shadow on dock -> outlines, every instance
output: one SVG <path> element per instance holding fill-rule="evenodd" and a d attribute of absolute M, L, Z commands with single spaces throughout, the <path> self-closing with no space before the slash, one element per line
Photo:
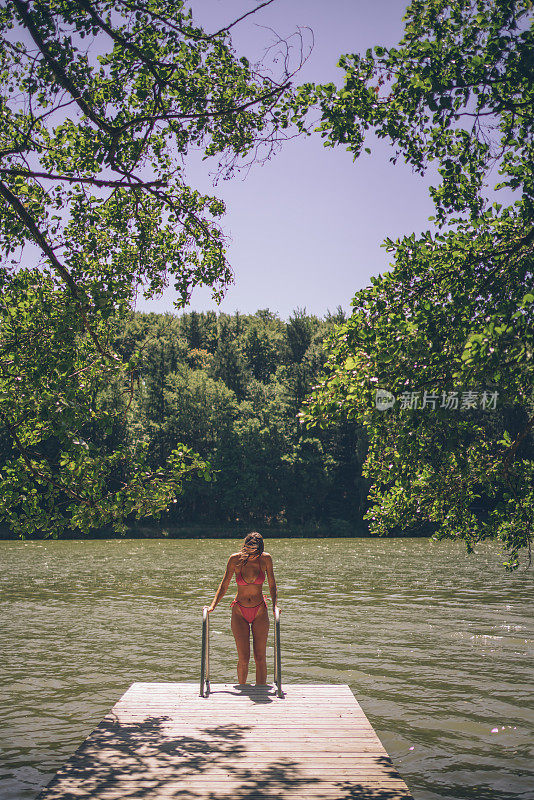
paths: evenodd
<path fill-rule="evenodd" d="M 169 728 L 172 718 L 152 716 L 140 722 L 132 723 L 106 718 L 77 751 L 66 766 L 60 770 L 51 783 L 39 796 L 38 800 L 79 800 L 83 798 L 117 799 L 159 797 L 193 800 L 199 798 L 275 798 L 289 790 L 310 788 L 317 780 L 299 777 L 297 764 L 289 758 L 273 758 L 273 763 L 254 770 L 240 767 L 240 759 L 247 752 L 242 740 L 250 726 L 237 723 L 203 728 L 198 736 L 173 736 Z M 219 778 L 222 769 L 225 775 L 224 781 Z"/>
<path fill-rule="evenodd" d="M 129 723 L 110 716 L 106 718 L 74 754 L 69 762 L 39 796 L 37 800 L 129 800 L 133 798 L 161 798 L 177 800 L 261 800 L 274 800 L 282 797 L 309 798 L 327 797 L 342 800 L 396 800 L 401 796 L 397 789 L 373 788 L 348 782 L 329 785 L 324 794 L 321 790 L 322 779 L 303 776 L 297 762 L 288 757 L 281 757 L 272 752 L 272 763 L 262 763 L 253 769 L 239 764 L 247 753 L 244 738 L 250 729 L 246 722 L 205 727 L 196 735 L 173 735 L 173 719 L 167 716 L 149 716 L 142 721 Z M 384 766 L 391 777 L 398 777 L 389 760 L 384 758 Z M 267 696 L 258 702 L 270 702 Z"/>
<path fill-rule="evenodd" d="M 211 689 L 209 696 L 214 697 L 228 697 L 245 696 L 249 698 L 252 703 L 257 704 L 270 704 L 277 700 L 275 689 L 270 685 L 235 684 L 230 687 L 221 689 Z"/>

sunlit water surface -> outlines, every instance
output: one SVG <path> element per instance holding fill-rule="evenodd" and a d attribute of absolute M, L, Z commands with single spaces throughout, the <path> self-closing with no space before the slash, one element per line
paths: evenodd
<path fill-rule="evenodd" d="M 534 570 L 506 574 L 497 547 L 483 546 L 471 557 L 456 543 L 433 543 L 426 540 L 277 539 L 267 543 L 274 560 L 282 611 L 283 674 L 286 682 L 346 683 L 351 687 L 416 800 L 523 800 L 534 797 L 531 700 L 533 640 L 532 609 Z M 2 627 L 3 740 L 1 749 L 0 800 L 31 800 L 133 681 L 198 681 L 201 607 L 210 601 L 222 576 L 228 555 L 239 546 L 237 541 L 122 540 L 118 541 L 0 542 L 0 592 Z M 212 615 L 211 666 L 213 682 L 235 682 L 234 642 L 229 627 L 230 594 Z"/>

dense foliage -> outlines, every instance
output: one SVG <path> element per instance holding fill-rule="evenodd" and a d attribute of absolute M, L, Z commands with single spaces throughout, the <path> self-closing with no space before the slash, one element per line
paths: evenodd
<path fill-rule="evenodd" d="M 260 73 L 232 50 L 229 29 L 205 33 L 182 4 L 143 0 L 14 0 L 0 9 L 0 246 L 3 256 L 0 278 L 0 508 L 14 531 L 22 535 L 60 534 L 67 528 L 85 531 L 166 511 L 176 520 L 357 520 L 365 508 L 366 485 L 371 485 L 367 518 L 374 533 L 432 527 L 439 536 L 461 537 L 469 547 L 480 538 L 499 537 L 509 552 L 508 566 L 516 566 L 521 547 L 530 547 L 534 510 L 533 408 L 534 78 L 531 0 L 414 0 L 407 10 L 405 35 L 399 45 L 341 57 L 345 86 L 307 84 L 292 92 L 288 47 L 279 78 Z M 437 231 L 385 243 L 393 256 L 392 269 L 354 297 L 351 319 L 321 321 L 297 311 L 287 325 L 265 311 L 249 317 L 201 315 L 146 317 L 129 313 L 138 290 L 151 296 L 171 281 L 184 308 L 195 285 L 209 285 L 219 298 L 231 278 L 218 223 L 224 205 L 190 187 L 185 169 L 191 149 L 216 159 L 219 172 L 228 177 L 238 165 L 269 156 L 292 124 L 309 131 L 309 113 L 319 108 L 319 130 L 328 146 L 344 145 L 356 158 L 364 150 L 366 131 L 374 131 L 418 172 L 436 165 L 440 181 L 432 190 Z M 510 205 L 488 204 L 485 190 L 494 171 Z M 329 334 L 329 360 L 312 403 L 302 405 L 323 364 L 322 338 Z M 398 397 L 391 409 L 375 409 L 377 387 Z M 370 443 L 363 480 L 359 472 L 368 435 Z"/>
<path fill-rule="evenodd" d="M 139 477 L 142 487 L 145 473 L 158 476 L 177 446 L 182 453 L 194 452 L 211 465 L 212 482 L 194 475 L 183 485 L 181 496 L 168 496 L 169 510 L 165 515 L 165 524 L 247 523 L 283 526 L 324 524 L 337 535 L 354 532 L 361 525 L 368 485 L 360 476 L 367 441 L 356 421 L 342 423 L 312 435 L 299 425 L 297 415 L 324 362 L 322 341 L 335 324 L 345 319 L 341 311 L 322 320 L 297 310 L 286 323 L 266 309 L 250 316 L 189 313 L 180 316 L 134 313 L 114 328 L 111 344 L 124 361 L 136 362 L 136 390 L 126 410 L 123 388 L 104 374 L 99 383 L 77 382 L 76 392 L 94 393 L 94 400 L 81 396 L 81 410 L 94 403 L 107 412 L 81 422 L 77 447 L 85 458 L 97 447 L 108 467 L 101 480 L 111 485 L 121 480 L 122 454 L 129 448 L 142 450 L 147 468 Z M 74 368 L 75 335 L 66 330 L 56 333 L 42 324 L 41 336 L 55 337 L 56 346 Z M 48 375 L 48 366 L 37 354 L 32 368 L 43 382 L 49 381 L 52 400 L 59 387 Z M 74 529 L 79 528 L 79 515 L 85 509 L 63 491 Z M 56 436 L 49 436 L 46 444 L 49 457 L 57 446 Z M 43 513 L 53 514 L 46 497 L 39 498 Z M 127 505 L 123 509 L 126 520 L 131 510 Z M 9 454 L 4 448 L 3 459 L 9 463 Z M 173 486 L 167 481 L 164 487 L 172 493 Z M 191 460 L 191 472 L 195 472 L 195 460 Z M 123 408 L 123 416 L 113 413 Z"/>
<path fill-rule="evenodd" d="M 0 179 L 0 421 L 5 457 L 0 482 L 0 508 L 18 533 L 45 532 L 55 534 L 71 526 L 83 531 L 115 521 L 120 529 L 124 515 L 157 513 L 167 507 L 191 473 L 208 475 L 208 464 L 182 446 L 166 452 L 167 461 L 150 468 L 145 439 L 119 433 L 133 399 L 138 367 L 135 361 L 125 362 L 113 351 L 113 330 L 141 290 L 148 296 L 173 283 L 180 303 L 185 306 L 195 285 L 209 285 L 217 298 L 232 278 L 217 220 L 224 211 L 223 203 L 190 187 L 186 172 L 189 151 L 215 158 L 216 167 L 226 175 L 238 164 L 267 157 L 285 135 L 287 113 L 280 109 L 289 92 L 289 62 L 285 60 L 279 76 L 261 74 L 233 51 L 227 28 L 210 34 L 198 27 L 182 2 L 164 3 L 153 0 L 13 0 L 0 8 Z M 117 436 L 111 458 L 106 436 Z"/>
<path fill-rule="evenodd" d="M 297 414 L 324 362 L 322 340 L 334 323 L 344 321 L 342 311 L 321 320 L 298 309 L 286 323 L 266 309 L 253 315 L 200 314 L 193 312 L 180 316 L 135 314 L 117 336 L 117 350 L 125 359 L 137 352 L 141 390 L 130 409 L 129 426 L 136 436 L 147 440 L 149 457 L 155 469 L 180 441 L 210 462 L 215 477 L 211 483 L 196 478 L 186 485 L 182 495 L 166 516 L 166 521 L 289 524 L 329 523 L 339 534 L 354 530 L 362 518 L 367 488 L 360 475 L 366 446 L 357 422 L 343 423 L 312 436 L 298 424 Z"/>
<path fill-rule="evenodd" d="M 333 85 L 301 87 L 298 114 L 306 113 L 315 103 L 321 110 L 320 130 L 328 146 L 343 145 L 357 157 L 362 151 L 368 129 L 389 140 L 395 149 L 393 161 L 401 157 L 421 173 L 430 164 L 436 165 L 441 182 L 430 190 L 436 207 L 437 232 L 385 242 L 394 259 L 391 271 L 373 280 L 373 286 L 355 294 L 351 319 L 331 337 L 326 375 L 303 417 L 311 426 L 349 417 L 365 419 L 371 441 L 365 472 L 372 485 L 368 515 L 372 531 L 379 533 L 428 522 L 439 536 L 464 538 L 469 548 L 481 538 L 499 537 L 508 553 L 507 567 L 516 567 L 520 550 L 531 545 L 534 515 L 534 455 L 531 436 L 534 423 L 534 297 L 532 261 L 534 246 L 534 38 L 531 0 L 414 0 L 407 10 L 405 36 L 396 48 L 376 47 L 364 55 L 344 55 L 339 63 L 347 75 L 341 91 Z M 512 205 L 489 204 L 484 190 L 493 170 L 500 175 L 500 187 L 515 192 Z M 375 410 L 376 388 L 387 390 L 398 399 L 390 409 Z"/>

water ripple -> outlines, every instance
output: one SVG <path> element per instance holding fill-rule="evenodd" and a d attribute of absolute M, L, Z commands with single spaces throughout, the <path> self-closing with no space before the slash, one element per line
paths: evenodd
<path fill-rule="evenodd" d="M 534 800 L 531 693 L 534 632 L 531 613 L 533 572 L 504 573 L 496 548 L 486 545 L 470 558 L 457 543 L 414 540 L 271 540 L 282 609 L 285 681 L 349 683 L 417 800 Z M 239 542 L 210 541 L 122 540 L 105 542 L 1 542 L 0 605 L 5 643 L 2 667 L 4 739 L 1 753 L 0 794 L 2 800 L 31 800 L 133 681 L 198 680 L 200 608 L 211 599 L 220 580 L 229 554 Z M 234 681 L 234 643 L 229 627 L 229 596 L 212 617 L 212 676 L 215 681 Z"/>

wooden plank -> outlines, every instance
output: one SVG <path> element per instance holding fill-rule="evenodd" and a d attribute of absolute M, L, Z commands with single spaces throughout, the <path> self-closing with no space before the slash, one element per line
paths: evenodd
<path fill-rule="evenodd" d="M 226 712 L 220 709 L 215 710 L 210 714 L 209 709 L 201 708 L 196 714 L 194 710 L 183 710 L 178 706 L 170 706 L 166 709 L 160 706 L 156 708 L 148 705 L 142 708 L 129 709 L 125 707 L 114 710 L 113 716 L 117 718 L 140 717 L 146 718 L 150 716 L 163 719 L 169 716 L 178 717 L 186 722 L 193 721 L 201 723 L 212 720 L 223 719 L 227 725 L 233 719 L 241 724 L 250 724 L 264 721 L 273 722 L 281 722 L 289 718 L 293 721 L 300 721 L 307 724 L 319 719 L 329 721 L 333 720 L 344 721 L 349 728 L 354 725 L 371 729 L 372 725 L 358 714 L 349 712 L 340 712 L 334 709 L 329 713 L 326 708 L 309 713 L 293 708 L 288 708 L 285 713 L 278 711 L 274 712 L 248 709 L 239 711 L 232 709 Z"/>
<path fill-rule="evenodd" d="M 345 684 L 300 683 L 298 684 L 284 684 L 284 691 L 285 695 L 302 696 L 308 696 L 315 692 L 329 696 L 333 696 L 337 694 L 343 694 L 349 697 L 353 696 L 349 686 Z M 276 687 L 272 684 L 261 686 L 250 684 L 212 684 L 211 691 L 212 695 L 232 694 L 242 700 L 247 695 L 256 696 L 260 695 L 271 694 L 276 697 Z M 191 699 L 191 682 L 174 682 L 170 681 L 165 683 L 159 682 L 137 682 L 131 685 L 128 691 L 134 693 L 140 693 L 145 692 L 149 694 L 157 693 L 162 694 L 179 691 L 185 696 Z"/>
<path fill-rule="evenodd" d="M 266 702 L 258 701 L 243 703 L 236 703 L 222 700 L 211 695 L 206 698 L 200 698 L 200 706 L 191 702 L 184 702 L 179 698 L 163 698 L 157 702 L 140 698 L 131 699 L 115 707 L 119 709 L 127 708 L 136 709 L 149 707 L 153 709 L 158 709 L 180 708 L 184 713 L 191 712 L 200 712 L 204 710 L 209 713 L 214 711 L 213 706 L 217 703 L 217 711 L 228 714 L 233 710 L 241 714 L 257 711 L 271 713 L 283 713 L 273 699 Z M 285 708 L 304 713 L 310 713 L 314 710 L 331 710 L 339 713 L 348 712 L 362 716 L 360 709 L 347 708 L 348 700 L 341 703 L 316 702 L 311 698 L 307 703 L 303 700 L 297 703 L 288 699 Z"/>
<path fill-rule="evenodd" d="M 249 800 L 338 800 L 357 797 L 362 800 L 411 800 L 409 792 L 349 688 L 342 685 L 291 685 L 285 688 L 285 698 L 278 698 L 271 687 L 237 687 L 233 685 L 215 685 L 209 698 L 198 698 L 198 684 L 171 683 L 167 684 L 137 683 L 130 688 L 40 796 L 38 800 L 164 800 L 174 798 L 189 800 L 234 800 L 245 797 Z"/>
<path fill-rule="evenodd" d="M 163 732 L 173 735 L 195 736 L 201 737 L 207 741 L 216 740 L 222 737 L 224 733 L 233 733 L 236 737 L 246 733 L 247 740 L 263 740 L 272 727 L 268 725 L 249 727 L 242 726 L 241 732 L 237 731 L 238 726 L 204 725 L 200 726 L 192 724 L 180 726 L 179 728 L 173 727 L 165 721 L 154 720 L 149 717 L 145 718 L 140 717 L 133 720 L 115 720 L 111 721 L 107 718 L 102 721 L 116 726 L 131 727 L 142 725 L 150 720 Z M 299 725 L 293 726 L 285 725 L 284 729 L 279 726 L 277 740 L 288 739 L 292 741 L 301 740 L 305 733 L 315 737 L 342 740 L 354 739 L 361 740 L 371 739 L 376 742 L 376 735 L 373 731 L 347 727 L 337 729 L 334 733 L 327 725 L 304 729 Z M 224 729 L 223 734 L 219 729 Z"/>
<path fill-rule="evenodd" d="M 242 709 L 231 709 L 217 708 L 212 709 L 203 706 L 197 709 L 184 709 L 178 704 L 152 706 L 147 704 L 131 708 L 124 706 L 114 709 L 113 713 L 118 716 L 124 714 L 138 715 L 143 714 L 148 717 L 148 712 L 160 716 L 174 712 L 186 720 L 191 717 L 195 719 L 212 719 L 218 716 L 224 717 L 227 722 L 231 719 L 232 714 L 237 715 L 240 723 L 256 719 L 282 719 L 288 716 L 302 718 L 306 720 L 318 717 L 350 719 L 352 724 L 359 721 L 369 727 L 370 723 L 357 712 L 332 708 L 320 707 L 315 710 L 307 710 L 289 706 L 285 711 L 278 709 L 262 708 L 258 707 Z"/>
<path fill-rule="evenodd" d="M 329 720 L 345 720 L 348 726 L 358 725 L 371 729 L 370 723 L 358 714 L 349 712 L 345 713 L 334 710 L 329 714 L 326 708 L 319 710 L 315 713 L 304 713 L 294 708 L 288 708 L 285 713 L 278 712 L 274 713 L 264 712 L 258 709 L 237 711 L 232 709 L 225 713 L 223 709 L 216 709 L 210 714 L 208 709 L 202 708 L 195 714 L 193 710 L 182 711 L 181 706 L 170 706 L 166 709 L 162 707 L 151 707 L 147 705 L 143 708 L 129 709 L 125 707 L 114 710 L 110 716 L 117 718 L 140 717 L 145 718 L 149 717 L 165 719 L 170 716 L 182 719 L 186 722 L 192 720 L 202 722 L 220 718 L 225 720 L 227 725 L 233 721 L 239 724 L 247 724 L 254 721 L 265 720 L 280 721 L 285 719 L 310 721 L 319 718 Z"/>
<path fill-rule="evenodd" d="M 235 714 L 232 715 L 234 722 L 230 722 L 228 716 L 216 714 L 210 717 L 203 714 L 201 717 L 185 717 L 181 727 L 203 727 L 208 728 L 218 725 L 227 727 L 231 725 L 246 730 L 277 726 L 281 729 L 293 729 L 298 728 L 314 730 L 326 727 L 328 730 L 332 730 L 336 724 L 341 729 L 348 731 L 358 731 L 364 733 L 372 733 L 373 729 L 356 718 L 322 715 L 318 717 L 305 717 L 298 715 L 292 715 L 290 719 L 286 717 L 252 717 L 237 723 Z M 148 710 L 146 714 L 118 714 L 107 719 L 123 724 L 134 723 L 149 719 L 163 726 L 169 718 L 165 715 L 153 714 Z M 179 715 L 179 709 L 174 714 Z"/>
<path fill-rule="evenodd" d="M 275 789 L 275 795 L 260 789 L 245 789 L 243 794 L 236 795 L 233 790 L 227 790 L 218 784 L 206 788 L 202 794 L 197 793 L 193 794 L 186 788 L 159 786 L 144 793 L 133 785 L 129 788 L 122 785 L 113 788 L 109 787 L 97 793 L 99 800 L 124 800 L 145 798 L 151 800 L 156 797 L 160 800 L 184 798 L 200 798 L 204 800 L 236 800 L 241 797 L 251 800 L 278 800 L 285 797 L 295 800 L 348 800 L 354 798 L 358 800 L 414 800 L 406 787 L 386 787 L 381 785 L 332 787 L 319 788 L 309 787 L 303 790 L 292 788 L 288 793 Z M 94 800 L 95 796 L 92 790 L 73 786 L 68 795 L 57 792 L 49 795 L 50 800 Z"/>
<path fill-rule="evenodd" d="M 345 725 L 334 732 L 332 728 L 332 723 L 326 720 L 315 720 L 313 726 L 298 721 L 292 722 L 284 721 L 284 725 L 277 726 L 279 733 L 296 733 L 303 730 L 303 725 L 312 734 L 320 733 L 324 736 L 330 736 L 330 732 L 338 738 L 345 738 L 353 734 L 363 737 L 370 736 L 374 737 L 372 729 L 354 726 L 353 728 Z M 208 734 L 213 727 L 223 727 L 221 718 L 206 720 L 200 725 L 191 723 L 182 725 L 179 729 L 189 733 L 195 732 Z M 146 717 L 141 716 L 133 717 L 122 717 L 116 720 L 117 724 L 128 725 L 139 724 L 152 717 L 149 713 Z M 235 730 L 240 726 L 245 732 L 254 729 L 263 733 L 273 727 L 267 721 L 262 724 L 235 726 Z M 166 728 L 164 718 L 160 723 L 160 728 Z M 223 726 L 230 727 L 231 722 Z M 158 722 L 159 718 L 151 718 Z"/>
<path fill-rule="evenodd" d="M 186 720 L 191 718 L 201 720 L 222 717 L 228 722 L 232 719 L 232 714 L 239 723 L 260 719 L 283 719 L 289 716 L 308 720 L 318 717 L 324 717 L 328 719 L 348 719 L 351 725 L 358 722 L 371 728 L 369 721 L 356 711 L 344 710 L 334 708 L 330 709 L 326 706 L 308 710 L 289 705 L 286 710 L 257 707 L 242 709 L 209 708 L 203 705 L 196 709 L 192 708 L 184 709 L 178 703 L 165 706 L 161 704 L 157 706 L 148 704 L 131 707 L 124 705 L 113 709 L 112 714 L 117 716 L 140 715 L 148 716 L 149 712 L 153 715 L 162 716 L 173 713 Z"/>
<path fill-rule="evenodd" d="M 235 723 L 228 723 L 221 725 L 190 722 L 179 725 L 171 719 L 164 717 L 154 717 L 150 714 L 146 716 L 126 717 L 107 717 L 103 720 L 111 730 L 112 726 L 133 726 L 149 722 L 160 729 L 176 735 L 181 732 L 191 735 L 203 736 L 207 739 L 220 736 L 225 732 L 231 731 L 237 736 L 246 731 L 247 739 L 259 738 L 264 739 L 267 731 L 274 727 L 267 724 L 245 725 L 239 725 Z M 343 727 L 339 726 L 334 730 L 326 724 L 319 726 L 309 726 L 303 727 L 299 724 L 293 725 L 289 722 L 284 722 L 284 725 L 277 726 L 277 741 L 281 738 L 301 739 L 306 736 L 321 737 L 329 739 L 371 738 L 376 741 L 376 735 L 372 729 L 344 725 Z"/>
<path fill-rule="evenodd" d="M 277 753 L 282 759 L 293 754 L 300 759 L 308 757 L 315 760 L 325 757 L 353 758 L 357 757 L 382 758 L 387 754 L 385 750 L 377 751 L 373 743 L 355 744 L 348 747 L 343 747 L 341 753 L 339 747 L 329 747 L 328 739 L 315 742 L 305 743 L 299 742 L 294 747 L 290 741 L 283 742 L 281 747 L 275 742 L 267 742 L 261 743 L 257 741 L 250 744 L 240 745 L 240 762 L 245 761 L 248 757 L 261 759 L 262 756 L 272 759 L 271 753 Z M 99 749 L 102 753 L 106 750 L 107 745 L 103 742 Z M 204 748 L 207 753 L 210 745 L 207 741 Z M 321 746 L 321 741 L 325 742 Z M 143 750 L 140 745 L 139 750 Z"/>
<path fill-rule="evenodd" d="M 211 766 L 206 764 L 201 776 L 222 771 L 226 772 L 238 769 L 241 774 L 258 766 L 270 767 L 274 764 L 286 766 L 294 766 L 298 764 L 299 768 L 317 767 L 317 771 L 329 769 L 333 765 L 336 771 L 341 769 L 356 770 L 368 773 L 377 770 L 382 771 L 387 760 L 388 770 L 393 772 L 394 768 L 390 761 L 383 757 L 368 753 L 361 756 L 341 756 L 337 758 L 325 753 L 320 756 L 298 753 L 292 756 L 280 756 L 276 759 L 269 753 L 263 754 L 259 753 L 249 756 L 239 754 L 239 761 L 232 766 Z M 134 756 L 123 755 L 119 766 L 131 765 L 134 773 L 139 766 L 138 755 L 143 755 L 143 769 L 157 768 L 161 760 L 158 756 L 153 757 L 147 747 L 147 752 L 143 753 L 139 748 Z M 187 770 L 191 764 L 191 756 L 174 755 L 173 760 L 173 770 Z M 100 759 L 113 758 L 115 752 L 110 749 L 101 748 L 99 754 Z M 193 767 L 197 768 L 197 762 Z"/>
<path fill-rule="evenodd" d="M 156 708 L 180 708 L 184 713 L 203 710 L 209 713 L 213 708 L 214 703 L 209 704 L 210 699 L 217 703 L 217 710 L 228 713 L 233 709 L 240 713 L 251 712 L 256 710 L 269 713 L 282 713 L 280 707 L 272 699 L 268 702 L 257 701 L 237 704 L 229 701 L 221 701 L 213 696 L 201 700 L 202 704 L 184 703 L 178 698 L 172 697 L 154 702 L 148 699 L 137 698 L 133 699 L 128 698 L 127 702 L 118 704 L 116 708 L 143 708 L 147 707 Z M 288 700 L 285 707 L 305 713 L 310 713 L 315 709 L 323 709 L 337 711 L 338 713 L 349 712 L 361 715 L 360 709 L 347 708 L 347 701 L 340 703 L 317 702 L 311 699 L 306 704 L 304 700 L 298 703 Z"/>
<path fill-rule="evenodd" d="M 364 790 L 388 789 L 410 793 L 403 781 L 374 776 L 360 775 L 356 780 L 331 778 L 323 780 L 316 777 L 312 780 L 300 779 L 290 780 L 259 776 L 254 779 L 244 780 L 218 778 L 210 781 L 194 782 L 184 778 L 169 780 L 164 776 L 151 780 L 123 780 L 110 774 L 103 780 L 88 780 L 74 779 L 70 782 L 64 780 L 47 788 L 47 800 L 66 797 L 75 792 L 98 799 L 106 790 L 122 788 L 125 794 L 135 790 L 140 798 L 159 798 L 159 792 L 165 790 L 174 792 L 177 797 L 188 796 L 201 798 L 210 790 L 217 792 L 217 798 L 231 794 L 235 797 L 246 797 L 250 794 L 264 792 L 266 798 L 292 796 L 294 792 L 306 795 L 314 791 L 324 794 L 345 788 L 354 791 L 353 796 L 349 793 L 344 796 L 361 798 L 355 791 Z"/>
<path fill-rule="evenodd" d="M 391 775 L 387 770 L 366 768 L 356 766 L 352 769 L 339 767 L 310 769 L 300 768 L 296 769 L 294 764 L 285 764 L 281 762 L 270 763 L 268 770 L 260 766 L 256 771 L 249 767 L 235 770 L 227 769 L 206 769 L 205 773 L 197 774 L 192 766 L 187 770 L 177 765 L 174 771 L 167 770 L 163 773 L 156 770 L 162 763 L 154 764 L 143 762 L 142 769 L 137 761 L 133 767 L 129 762 L 125 762 L 125 770 L 106 771 L 106 781 L 131 783 L 133 781 L 141 787 L 162 781 L 167 785 L 176 785 L 183 782 L 188 785 L 199 784 L 242 785 L 257 781 L 263 782 L 270 776 L 275 782 L 303 784 L 304 785 L 316 783 L 321 779 L 323 783 L 337 784 L 340 779 L 371 780 L 379 783 L 392 784 L 402 783 L 402 779 L 392 770 Z M 88 784 L 93 782 L 93 772 L 81 769 L 70 775 L 71 780 L 75 778 L 77 783 L 83 780 Z M 152 769 L 152 777 L 146 777 Z"/>

